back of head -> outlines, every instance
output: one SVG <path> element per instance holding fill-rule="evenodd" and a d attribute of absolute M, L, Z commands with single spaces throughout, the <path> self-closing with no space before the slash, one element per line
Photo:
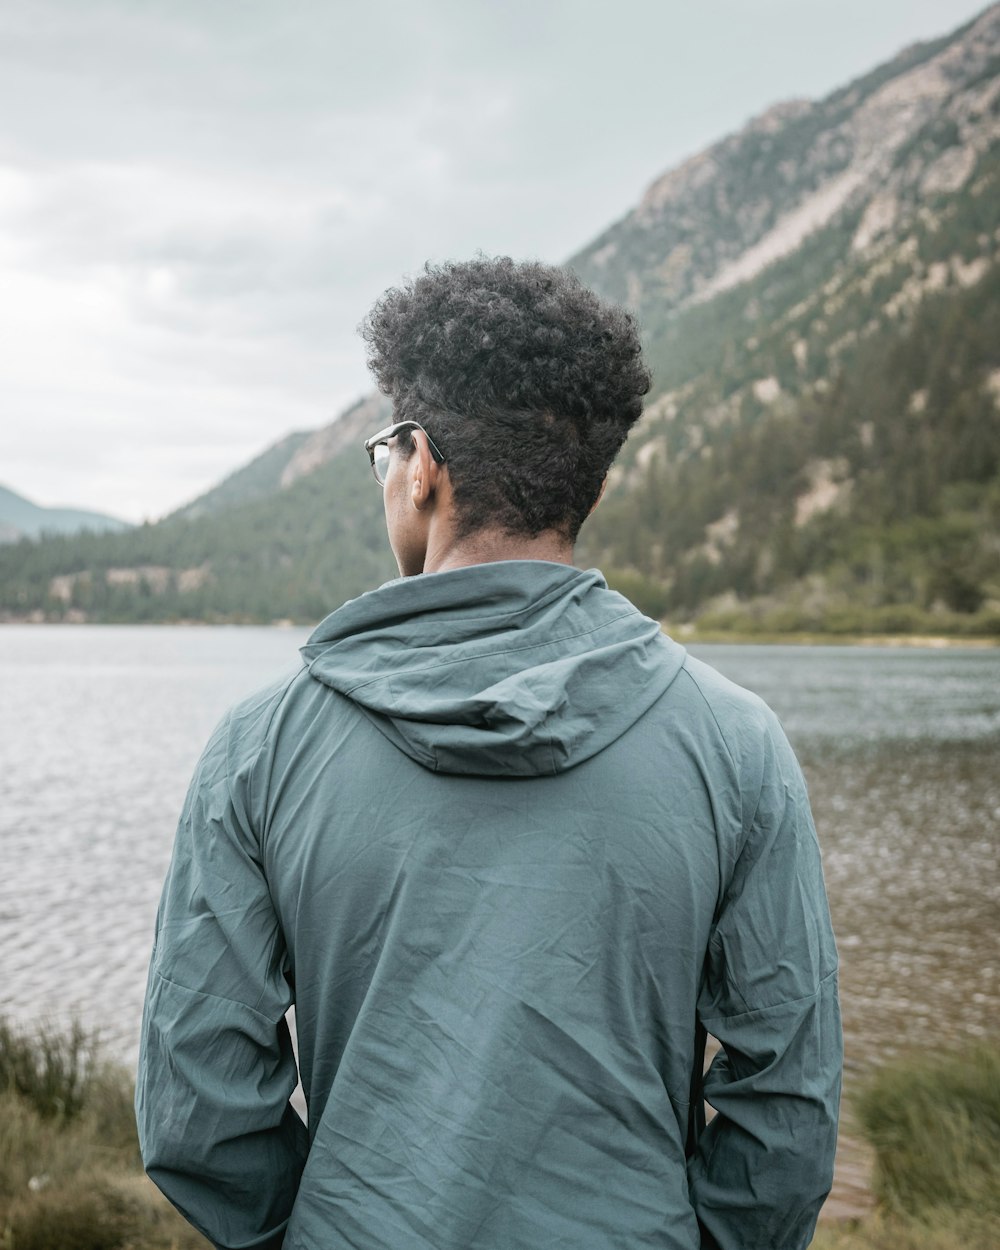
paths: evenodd
<path fill-rule="evenodd" d="M 395 421 L 414 420 L 424 427 L 445 458 L 454 495 L 458 527 L 464 535 L 489 527 L 531 537 L 552 529 L 573 540 L 598 497 L 605 475 L 640 412 L 651 378 L 642 360 L 637 324 L 626 310 L 603 302 L 570 273 L 554 267 L 502 257 L 428 266 L 415 278 L 386 292 L 373 308 L 361 329 L 369 348 L 369 363 L 381 390 L 393 400 Z"/>

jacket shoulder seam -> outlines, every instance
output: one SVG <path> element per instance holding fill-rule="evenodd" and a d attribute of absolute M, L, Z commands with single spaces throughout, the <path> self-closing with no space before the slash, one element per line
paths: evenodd
<path fill-rule="evenodd" d="M 247 792 L 249 810 L 248 815 L 252 821 L 256 802 L 255 783 L 257 768 L 262 752 L 269 738 L 273 722 L 295 683 L 304 673 L 308 674 L 308 668 L 304 666 L 289 675 L 281 685 L 277 688 L 262 709 L 262 713 L 266 713 L 266 721 L 261 714 L 260 740 L 254 749 L 248 761 L 249 766 Z M 235 709 L 231 709 L 228 718 L 226 783 L 231 802 L 235 802 L 231 786 L 232 769 L 231 758 L 233 715 Z M 253 828 L 253 832 L 259 843 L 259 832 Z"/>
<path fill-rule="evenodd" d="M 688 656 L 684 657 L 683 670 L 689 678 L 712 719 L 718 731 L 733 769 L 738 775 L 738 766 L 727 735 L 720 722 L 712 703 L 705 693 L 700 682 L 690 668 L 688 664 Z"/>
<path fill-rule="evenodd" d="M 740 766 L 735 756 L 727 734 L 718 717 L 712 702 L 705 693 L 700 682 L 687 664 L 687 657 L 685 657 L 684 669 L 698 693 L 717 728 L 736 776 L 742 799 L 742 787 L 739 783 L 740 779 Z M 747 821 L 745 814 L 741 825 L 741 833 L 745 840 L 757 817 L 763 791 L 764 776 L 762 771 L 752 811 Z M 752 692 L 745 692 L 754 699 L 757 705 L 767 706 Z"/>

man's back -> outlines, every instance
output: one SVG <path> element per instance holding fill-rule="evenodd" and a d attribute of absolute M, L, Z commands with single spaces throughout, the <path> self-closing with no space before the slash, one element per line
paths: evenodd
<path fill-rule="evenodd" d="M 151 980 L 139 1108 L 174 1106 L 168 1125 L 146 1116 L 145 1151 L 152 1175 L 188 1173 L 173 1197 L 219 1241 L 212 1185 L 199 1188 L 196 1175 L 232 1175 L 262 1234 L 283 1203 L 291 1211 L 284 1246 L 378 1248 L 661 1247 L 805 1245 L 829 1178 L 838 1089 L 835 954 L 802 776 L 767 708 L 689 657 L 595 575 L 539 560 L 476 566 L 389 584 L 328 617 L 303 652 L 309 667 L 278 688 L 240 707 L 220 731 L 188 799 L 221 835 L 208 847 L 179 835 Z M 289 1121 L 286 1104 L 295 1069 L 278 1021 L 294 997 L 309 1140 Z M 720 1115 L 705 1132 L 698 1121 L 699 1027 L 708 1026 L 727 1047 L 707 1081 Z M 182 1080 L 157 1052 L 200 1056 Z M 269 1108 L 251 1130 L 248 1110 L 256 1100 Z"/>

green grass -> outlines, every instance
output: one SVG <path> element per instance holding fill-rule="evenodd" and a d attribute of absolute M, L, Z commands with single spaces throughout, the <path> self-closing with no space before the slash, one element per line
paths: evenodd
<path fill-rule="evenodd" d="M 0 1019 L 0 1247 L 4 1250 L 202 1250 L 207 1245 L 159 1195 L 142 1173 L 132 1103 L 132 1084 L 127 1070 L 106 1060 L 96 1038 L 78 1026 L 24 1030 Z"/>
<path fill-rule="evenodd" d="M 886 1209 L 916 1215 L 938 1208 L 988 1213 L 1000 1218 L 1000 1051 L 984 1045 L 959 1054 L 901 1059 L 879 1072 L 858 1099 L 857 1112 L 862 1128 L 876 1151 L 874 1185 L 877 1196 Z"/>
<path fill-rule="evenodd" d="M 879 1207 L 875 1217 L 852 1226 L 822 1228 L 813 1243 L 815 1250 L 995 1250 L 1000 1244 L 1000 1049 L 985 1043 L 959 1052 L 901 1057 L 878 1070 L 855 1098 L 855 1115 L 875 1154 L 873 1185 Z"/>
<path fill-rule="evenodd" d="M 100 1081 L 97 1042 L 76 1022 L 65 1032 L 49 1029 L 38 1029 L 31 1033 L 0 1019 L 0 1092 L 14 1092 L 23 1099 L 44 1119 L 73 1119 L 90 1100 L 94 1087 Z"/>

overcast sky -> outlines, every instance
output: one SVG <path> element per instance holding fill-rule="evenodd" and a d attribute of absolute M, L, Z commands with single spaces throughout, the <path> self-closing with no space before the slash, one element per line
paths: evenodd
<path fill-rule="evenodd" d="M 289 431 L 321 426 L 370 387 L 356 326 L 378 293 L 429 259 L 465 258 L 477 250 L 561 262 L 628 210 L 655 177 L 783 98 L 820 98 L 915 41 L 943 34 L 985 8 L 977 0 L 429 0 L 0 0 L 0 482 L 42 504 L 87 506 L 132 520 L 157 517 L 195 496 Z"/>

